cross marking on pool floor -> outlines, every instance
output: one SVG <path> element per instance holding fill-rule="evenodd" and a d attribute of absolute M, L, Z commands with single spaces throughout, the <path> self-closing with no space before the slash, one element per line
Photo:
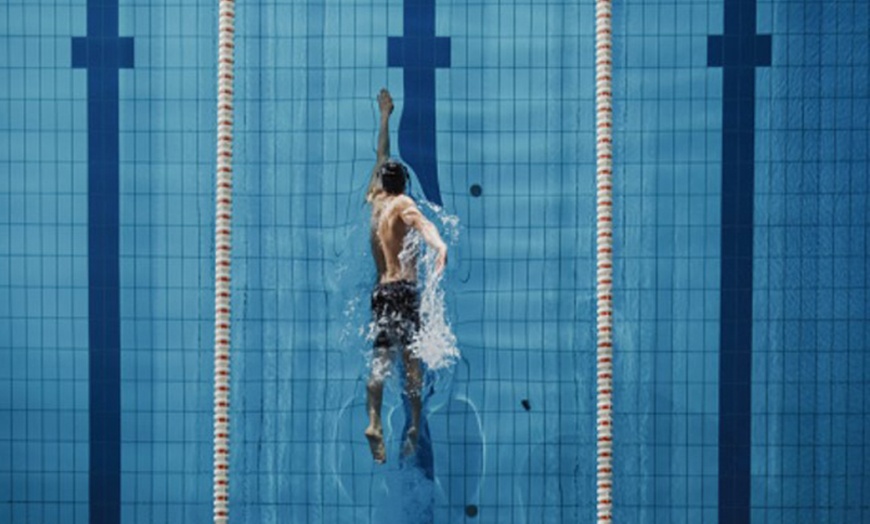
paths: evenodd
<path fill-rule="evenodd" d="M 72 67 L 87 69 L 88 101 L 88 241 L 89 331 L 89 494 L 90 522 L 96 524 L 120 523 L 121 450 L 120 445 L 121 421 L 120 404 L 119 177 L 119 68 L 133 68 L 134 58 L 133 38 L 118 36 L 118 0 L 89 0 L 87 7 L 87 37 L 73 37 L 71 51 Z"/>
<path fill-rule="evenodd" d="M 724 34 L 708 36 L 708 67 L 723 67 L 721 243 L 719 422 L 719 523 L 748 524 L 750 520 L 751 449 L 752 325 L 754 166 L 755 94 L 755 68 L 771 65 L 771 35 L 756 35 L 756 0 L 724 0 Z"/>
<path fill-rule="evenodd" d="M 388 66 L 404 68 L 404 89 L 405 101 L 399 128 L 399 148 L 403 158 L 416 173 L 427 199 L 435 204 L 442 205 L 437 169 L 436 149 L 435 82 L 435 69 L 450 67 L 450 37 L 435 37 L 435 0 L 405 0 L 404 5 L 404 36 L 388 38 Z"/>

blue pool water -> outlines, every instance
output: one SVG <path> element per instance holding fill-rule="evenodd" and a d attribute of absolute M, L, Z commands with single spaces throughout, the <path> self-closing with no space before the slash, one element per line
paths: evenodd
<path fill-rule="evenodd" d="M 473 1 L 305 2 L 240 2 L 237 8 L 231 475 L 232 523 L 569 523 L 593 521 L 595 510 L 594 2 Z M 615 210 L 615 520 L 646 523 L 781 523 L 870 522 L 870 314 L 868 244 L 870 240 L 870 2 L 778 0 L 618 0 L 614 2 Z M 112 0 L 5 1 L 0 7 L 0 523 L 204 522 L 211 518 L 214 168 L 217 2 Z M 389 463 L 375 467 L 363 436 L 369 291 L 373 282 L 363 194 L 375 156 L 376 92 L 384 85 L 394 93 L 393 151 L 414 168 L 413 194 L 439 203 L 459 220 L 444 284 L 448 316 L 463 358 L 451 369 L 431 374 L 425 403 L 428 432 L 416 463 L 398 458 L 404 416 L 398 383 L 388 386 L 384 408 Z"/>

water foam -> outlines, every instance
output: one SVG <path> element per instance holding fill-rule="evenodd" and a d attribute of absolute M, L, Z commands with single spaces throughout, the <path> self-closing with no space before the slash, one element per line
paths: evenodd
<path fill-rule="evenodd" d="M 412 353 L 422 360 L 430 370 L 437 370 L 451 367 L 460 357 L 457 341 L 447 318 L 444 289 L 441 285 L 443 273 L 439 275 L 435 273 L 436 251 L 427 248 L 422 257 L 418 258 L 417 262 L 423 276 L 420 308 L 421 326 L 411 346 Z M 430 203 L 424 202 L 442 223 L 445 243 L 454 244 L 459 240 L 458 216 L 446 214 L 443 209 Z M 406 236 L 403 252 L 409 250 L 416 255 L 419 251 L 421 241 L 419 235 L 415 232 Z"/>

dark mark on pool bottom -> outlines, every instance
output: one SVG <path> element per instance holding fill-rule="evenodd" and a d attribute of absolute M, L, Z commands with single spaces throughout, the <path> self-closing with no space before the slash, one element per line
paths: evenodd
<path fill-rule="evenodd" d="M 470 186 L 470 194 L 474 197 L 479 197 L 482 193 L 482 187 L 478 184 L 474 184 Z"/>
<path fill-rule="evenodd" d="M 527 399 L 523 399 L 521 402 L 522 407 L 527 411 L 530 411 L 531 407 L 530 405 L 530 401 Z"/>
<path fill-rule="evenodd" d="M 478 507 L 475 505 L 471 504 L 466 506 L 465 511 L 466 515 L 469 517 L 476 517 L 478 513 Z"/>

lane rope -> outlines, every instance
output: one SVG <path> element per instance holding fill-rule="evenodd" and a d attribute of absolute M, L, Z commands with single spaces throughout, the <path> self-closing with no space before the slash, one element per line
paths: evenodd
<path fill-rule="evenodd" d="M 233 98 L 234 64 L 234 38 L 235 0 L 219 0 L 218 77 L 216 199 L 215 230 L 215 316 L 214 371 L 213 494 L 213 522 L 224 524 L 228 522 L 229 510 L 230 357 L 230 311 L 232 187 Z"/>
<path fill-rule="evenodd" d="M 612 458 L 612 384 L 613 377 L 612 306 L 612 78 L 612 0 L 596 0 L 596 93 L 597 213 L 597 428 L 597 523 L 602 524 L 612 523 L 612 491 L 613 481 Z"/>

